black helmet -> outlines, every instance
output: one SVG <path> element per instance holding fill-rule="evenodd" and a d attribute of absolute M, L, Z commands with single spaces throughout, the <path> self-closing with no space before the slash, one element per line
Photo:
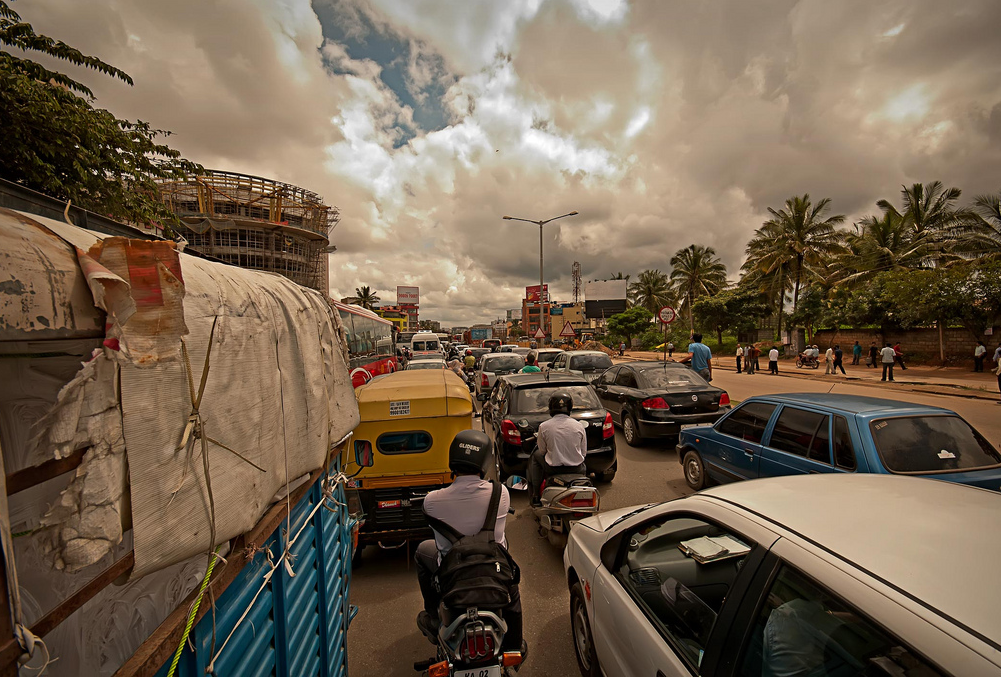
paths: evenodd
<path fill-rule="evenodd" d="M 470 429 L 459 432 L 452 441 L 449 450 L 449 469 L 456 474 L 483 474 L 491 461 L 492 449 L 492 442 L 484 432 Z"/>
<path fill-rule="evenodd" d="M 572 412 L 573 402 L 571 395 L 564 391 L 557 391 L 550 396 L 548 404 L 548 410 L 551 417 L 558 413 L 562 413 L 568 415 Z"/>

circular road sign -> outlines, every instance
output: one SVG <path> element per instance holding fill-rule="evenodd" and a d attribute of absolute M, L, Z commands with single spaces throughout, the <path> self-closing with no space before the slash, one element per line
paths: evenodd
<path fill-rule="evenodd" d="M 665 324 L 670 324 L 675 320 L 676 316 L 676 312 L 673 308 L 669 306 L 661 307 L 658 313 L 658 317 L 659 321 Z"/>

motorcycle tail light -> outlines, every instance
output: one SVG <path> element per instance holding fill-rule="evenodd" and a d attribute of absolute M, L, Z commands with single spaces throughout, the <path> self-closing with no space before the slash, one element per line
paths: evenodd
<path fill-rule="evenodd" d="M 518 667 L 522 662 L 523 658 L 521 652 L 505 652 L 502 657 L 502 667 Z"/>
<path fill-rule="evenodd" d="M 486 632 L 482 624 L 476 624 L 472 627 L 467 627 L 465 635 L 460 644 L 458 653 L 461 658 L 467 661 L 472 661 L 479 660 L 490 657 L 494 655 L 494 639 L 491 633 Z"/>
<path fill-rule="evenodd" d="M 449 677 L 450 673 L 450 667 L 448 661 L 443 661 L 430 666 L 427 673 L 428 677 Z"/>
<path fill-rule="evenodd" d="M 611 412 L 607 412 L 602 428 L 603 434 L 603 438 L 606 439 L 610 438 L 614 436 L 614 429 L 612 417 L 610 413 Z"/>
<path fill-rule="evenodd" d="M 521 445 L 522 441 L 520 433 L 516 426 L 511 420 L 506 419 L 501 422 L 501 434 L 507 443 L 515 445 Z"/>
<path fill-rule="evenodd" d="M 670 409 L 670 405 L 661 397 L 654 397 L 642 401 L 641 405 L 644 409 L 651 410 L 661 410 Z"/>
<path fill-rule="evenodd" d="M 721 406 L 730 405 L 731 403 L 730 399 L 727 393 L 723 392 L 720 397 L 719 405 Z"/>
<path fill-rule="evenodd" d="M 598 502 L 597 494 L 594 491 L 581 494 L 575 494 L 562 498 L 559 502 L 566 507 L 571 508 L 597 508 Z"/>

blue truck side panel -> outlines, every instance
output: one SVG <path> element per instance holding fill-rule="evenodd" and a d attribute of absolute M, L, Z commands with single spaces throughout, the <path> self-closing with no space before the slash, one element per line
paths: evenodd
<path fill-rule="evenodd" d="M 248 563 L 216 602 L 215 619 L 215 647 L 217 651 L 246 610 L 246 616 L 214 664 L 214 675 L 221 676 L 283 677 L 287 675 L 319 675 L 323 677 L 347 677 L 347 629 L 351 614 L 348 597 L 350 575 L 353 521 L 348 514 L 343 484 L 334 489 L 335 504 L 329 501 L 310 518 L 310 514 L 323 496 L 319 480 L 291 510 L 291 532 L 293 536 L 306 525 L 292 549 L 291 565 L 295 575 L 291 577 L 284 566 L 279 566 L 268 584 L 257 594 L 270 567 L 265 552 L 260 552 Z M 191 631 L 190 641 L 197 651 L 184 650 L 175 675 L 179 677 L 201 677 L 213 655 L 213 618 L 210 610 Z M 265 546 L 275 559 L 281 554 L 285 521 L 268 539 Z M 157 672 L 157 677 L 167 677 L 170 661 Z M 335 474 L 339 469 L 339 458 L 331 469 Z M 203 608 L 210 603 L 207 597 L 202 602 Z"/>

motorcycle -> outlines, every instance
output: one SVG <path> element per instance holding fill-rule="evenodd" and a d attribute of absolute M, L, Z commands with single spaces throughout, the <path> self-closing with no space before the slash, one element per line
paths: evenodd
<path fill-rule="evenodd" d="M 425 629 L 418 626 L 427 639 L 437 647 L 436 656 L 427 660 L 414 663 L 414 670 L 423 672 L 428 677 L 513 677 L 523 661 L 523 652 L 502 652 L 502 645 L 507 626 L 503 619 L 496 613 L 471 607 L 460 613 L 441 607 L 440 612 L 441 623 L 436 636 L 430 636 Z"/>
<path fill-rule="evenodd" d="M 534 514 L 539 523 L 539 534 L 545 536 L 553 546 L 562 549 L 566 547 L 570 530 L 574 522 L 598 513 L 600 498 L 599 493 L 587 475 L 575 473 L 564 473 L 550 476 L 543 480 L 541 491 L 541 504 L 533 508 Z M 516 490 L 528 490 L 528 484 L 524 478 L 513 474 L 504 482 L 508 488 Z"/>
<path fill-rule="evenodd" d="M 811 355 L 800 354 L 795 363 L 797 368 L 801 368 L 806 367 L 815 369 L 819 368 L 819 359 Z"/>

